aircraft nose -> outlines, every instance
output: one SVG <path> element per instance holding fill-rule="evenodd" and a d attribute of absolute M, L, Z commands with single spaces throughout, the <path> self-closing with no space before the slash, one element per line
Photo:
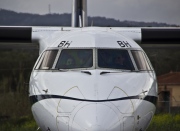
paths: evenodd
<path fill-rule="evenodd" d="M 102 130 L 103 131 L 104 130 L 102 126 L 100 125 L 94 125 L 89 129 L 92 131 L 97 131 Z"/>
<path fill-rule="evenodd" d="M 120 130 L 120 121 L 118 117 L 118 114 L 110 107 L 108 105 L 96 103 L 97 104 L 93 103 L 94 104 L 88 104 L 81 108 L 75 113 L 71 128 L 72 128 L 73 131 L 94 131 L 115 130 Z"/>

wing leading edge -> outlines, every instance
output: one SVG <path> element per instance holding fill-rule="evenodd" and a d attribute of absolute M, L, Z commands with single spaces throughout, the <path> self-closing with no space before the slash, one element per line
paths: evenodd
<path fill-rule="evenodd" d="M 154 45 L 159 44 L 163 45 L 164 44 L 179 44 L 180 46 L 180 28 L 123 28 L 117 27 L 113 28 L 105 27 L 86 27 L 82 28 L 60 27 L 15 27 L 5 27 L 1 26 L 0 29 L 0 42 L 23 43 L 38 43 L 42 44 L 38 41 L 41 41 L 46 38 L 47 38 L 48 35 L 52 35 L 53 32 L 65 32 L 75 30 L 86 30 L 95 29 L 100 30 L 98 29 L 106 30 L 110 30 L 121 34 L 139 43 L 144 44 L 152 44 Z M 40 47 L 42 46 L 44 45 L 40 45 Z"/>
<path fill-rule="evenodd" d="M 32 28 L 30 27 L 0 27 L 0 42 L 9 42 L 24 43 L 31 43 L 32 41 L 31 36 L 32 38 Z"/>

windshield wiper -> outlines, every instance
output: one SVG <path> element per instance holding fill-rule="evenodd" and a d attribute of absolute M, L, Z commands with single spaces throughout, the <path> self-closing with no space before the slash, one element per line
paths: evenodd
<path fill-rule="evenodd" d="M 67 69 L 63 69 L 55 68 L 50 70 L 55 71 L 67 72 L 69 70 Z"/>
<path fill-rule="evenodd" d="M 104 71 L 100 72 L 100 75 L 111 73 L 121 73 L 123 71 L 117 72 L 111 72 Z"/>
<path fill-rule="evenodd" d="M 79 72 L 79 70 L 75 70 L 65 69 L 55 69 L 60 71 L 63 72 L 69 72 L 67 71 Z M 80 71 L 81 73 L 85 73 L 91 75 L 91 72 L 89 71 Z"/>
<path fill-rule="evenodd" d="M 114 72 L 103 71 L 99 74 L 101 75 L 111 73 L 116 73 L 129 72 L 140 72 L 137 70 L 123 70 Z"/>
<path fill-rule="evenodd" d="M 67 69 L 57 69 L 62 72 L 66 72 L 70 70 Z"/>
<path fill-rule="evenodd" d="M 87 71 L 82 71 L 80 72 L 85 73 L 91 75 L 91 72 Z"/>

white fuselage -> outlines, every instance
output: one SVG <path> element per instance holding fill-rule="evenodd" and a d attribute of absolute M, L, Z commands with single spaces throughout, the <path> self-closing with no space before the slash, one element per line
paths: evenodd
<path fill-rule="evenodd" d="M 144 52 L 134 41 L 114 32 L 108 31 L 94 30 L 85 30 L 73 31 L 60 36 L 54 37 L 54 41 L 52 43 L 46 50 L 56 49 L 58 53 L 51 68 L 37 68 L 39 61 L 41 61 L 42 53 L 36 63 L 31 75 L 30 84 L 30 98 L 33 104 L 32 106 L 32 110 L 34 117 L 40 128 L 44 131 L 86 131 L 115 131 L 146 130 L 155 112 L 155 102 L 157 98 L 157 86 L 156 77 L 154 71 L 146 70 L 140 71 L 138 68 L 131 52 L 132 50 Z M 62 54 L 62 50 L 69 50 L 71 49 L 91 49 L 93 53 L 93 63 L 91 67 L 89 68 L 62 69 L 56 68 L 59 56 Z M 125 70 L 109 68 L 101 68 L 98 64 L 99 60 L 98 53 L 98 49 L 105 49 L 124 50 L 128 52 L 133 65 L 133 70 Z"/>

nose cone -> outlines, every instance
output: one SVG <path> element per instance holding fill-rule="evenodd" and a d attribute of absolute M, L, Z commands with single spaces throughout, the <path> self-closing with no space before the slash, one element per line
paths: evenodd
<path fill-rule="evenodd" d="M 115 131 L 120 130 L 120 121 L 118 117 L 118 114 L 111 108 L 107 105 L 98 103 L 99 104 L 91 103 L 93 104 L 88 104 L 78 110 L 75 115 L 73 120 L 72 125 L 71 127 L 73 131 L 102 131 L 107 130 Z"/>

